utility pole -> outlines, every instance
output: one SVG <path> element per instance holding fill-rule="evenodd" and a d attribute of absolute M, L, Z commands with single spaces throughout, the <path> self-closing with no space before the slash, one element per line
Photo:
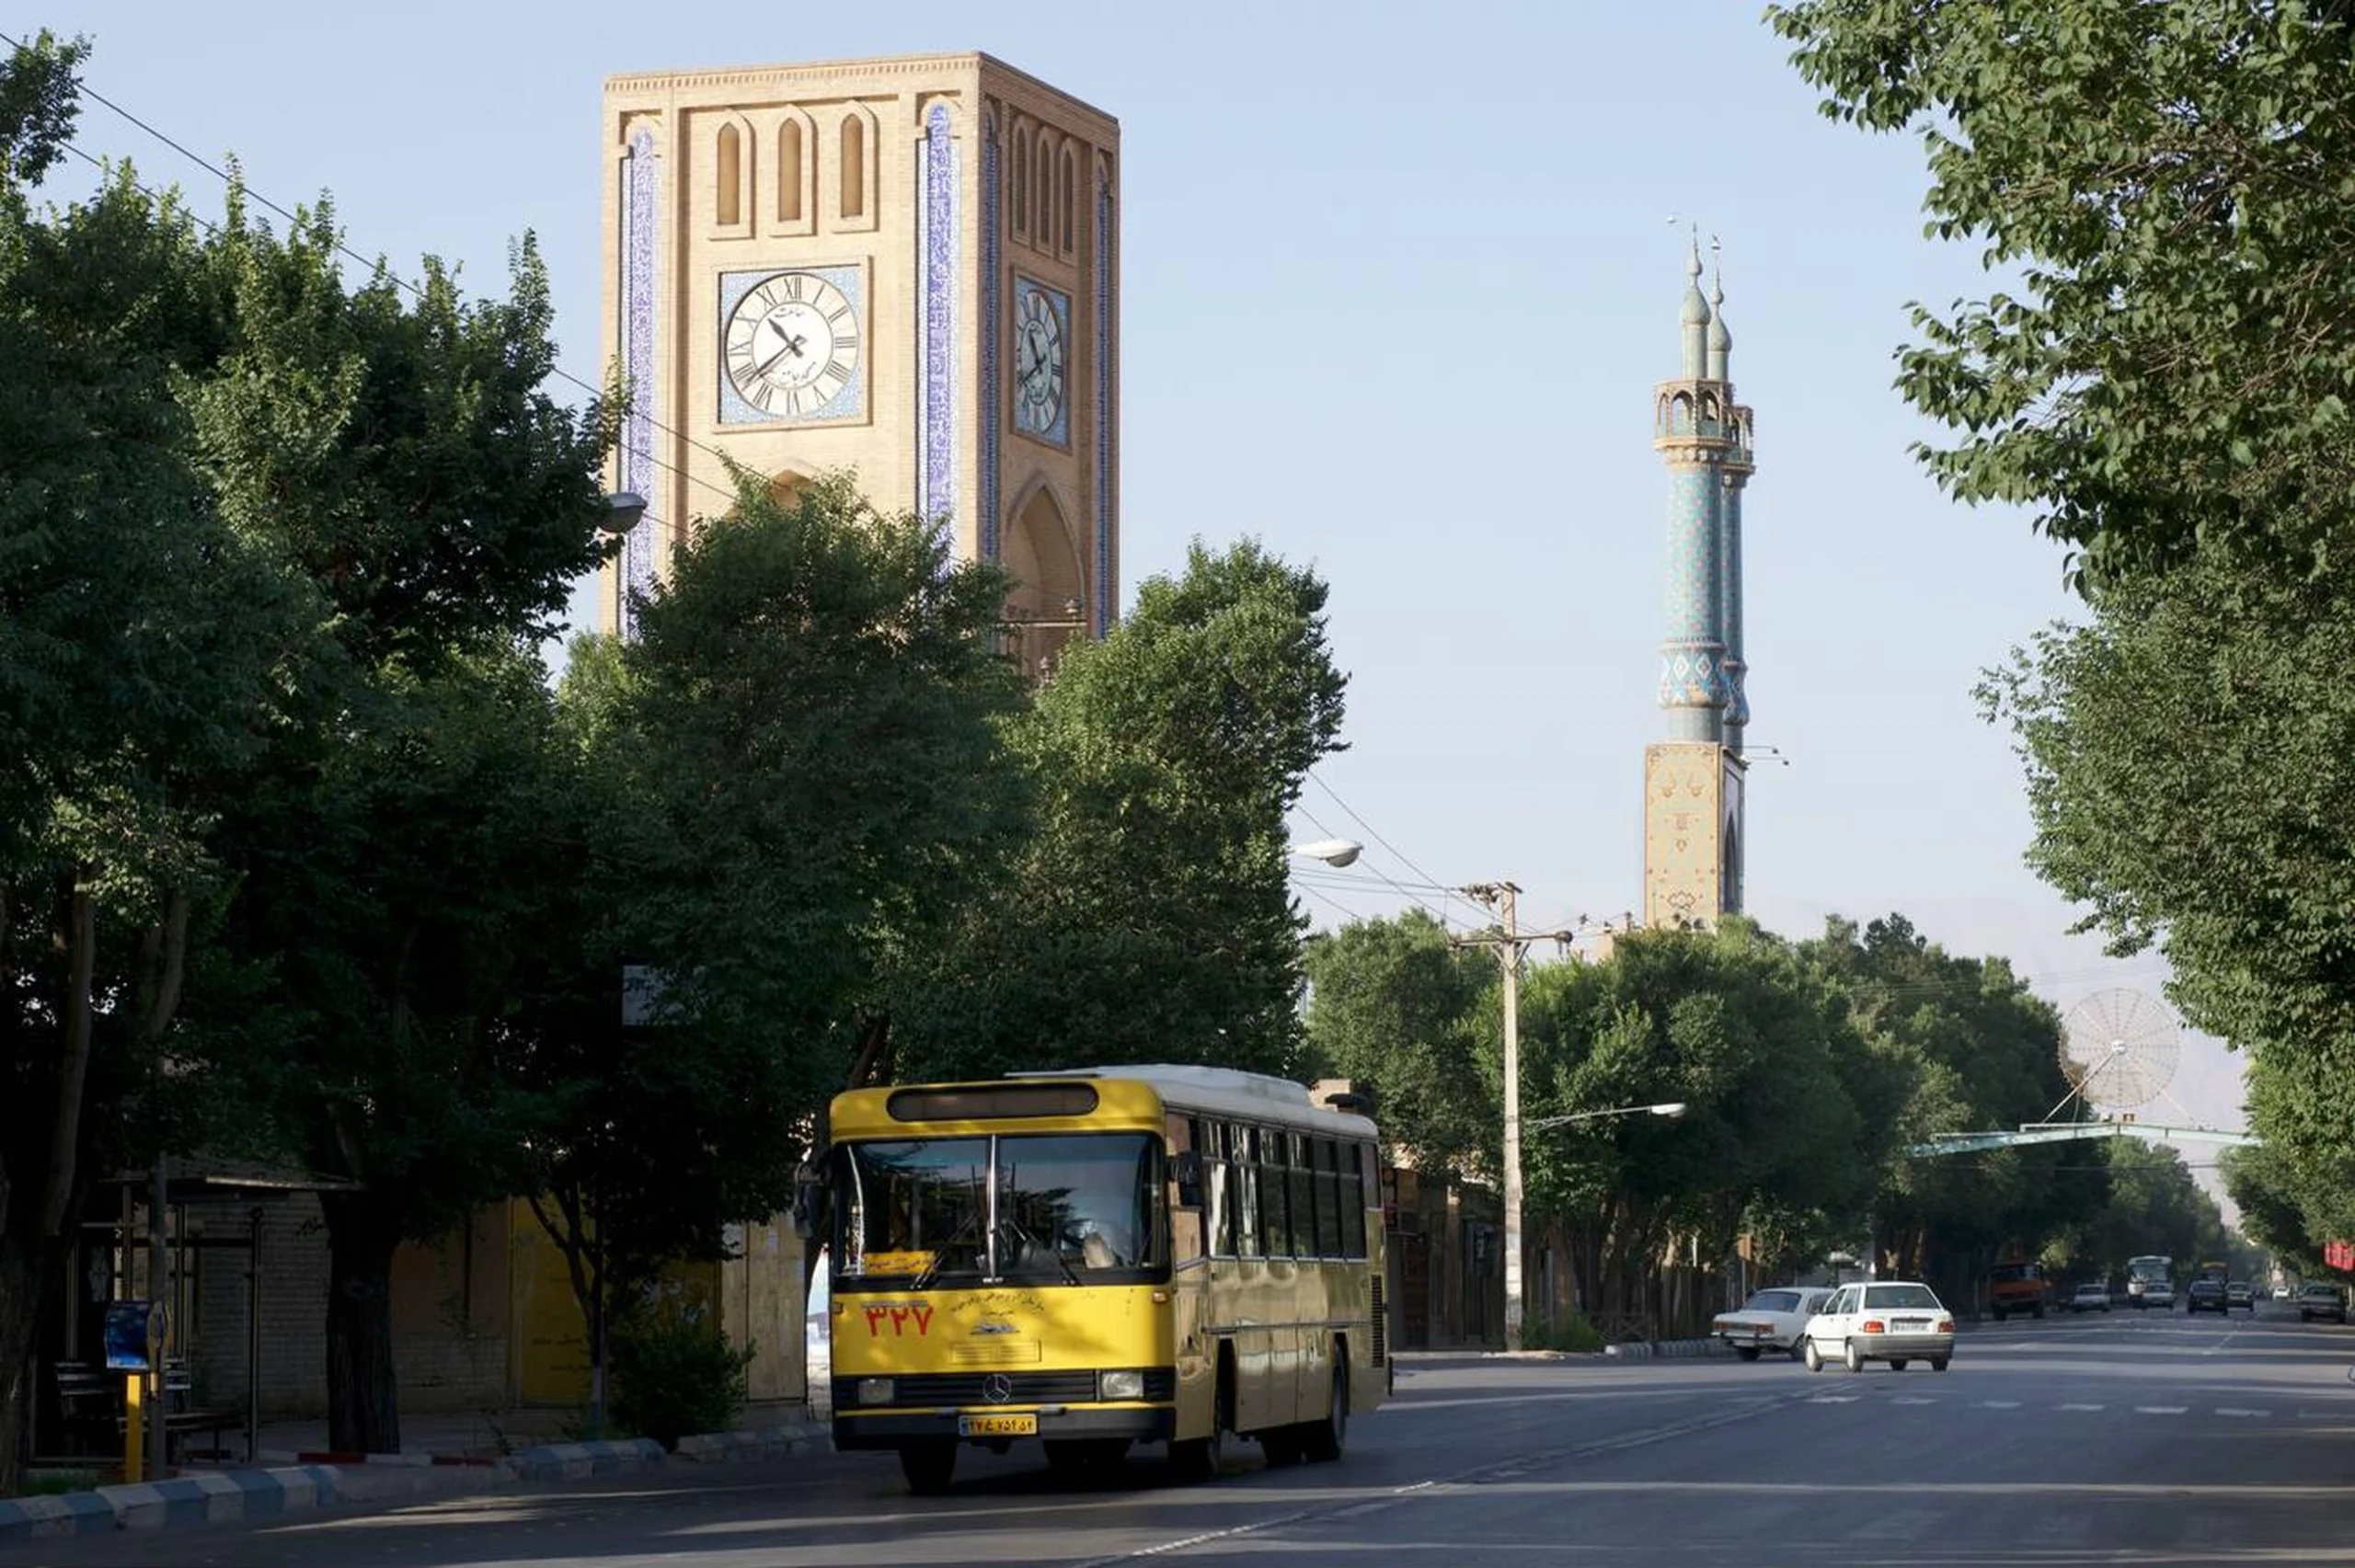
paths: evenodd
<path fill-rule="evenodd" d="M 1459 889 L 1467 897 L 1498 911 L 1500 921 L 1496 932 L 1452 939 L 1455 946 L 1489 946 L 1496 951 L 1502 966 L 1503 1052 L 1503 1192 L 1505 1292 L 1504 1321 L 1506 1349 L 1516 1352 L 1523 1348 L 1522 1206 L 1518 1026 L 1518 976 L 1526 945 L 1542 940 L 1568 944 L 1576 933 L 1567 931 L 1523 933 L 1517 927 L 1515 899 L 1520 888 L 1510 882 L 1472 885 Z"/>

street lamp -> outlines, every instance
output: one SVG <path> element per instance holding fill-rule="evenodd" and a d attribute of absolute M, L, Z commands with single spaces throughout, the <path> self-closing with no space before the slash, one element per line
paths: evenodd
<path fill-rule="evenodd" d="M 1328 839 L 1288 848 L 1288 853 L 1293 856 L 1317 861 L 1335 867 L 1346 867 L 1356 862 L 1362 851 L 1362 844 L 1346 839 Z"/>
<path fill-rule="evenodd" d="M 1664 1103 L 1575 1113 L 1543 1118 L 1522 1124 L 1523 1133 L 1532 1133 L 1579 1121 L 1643 1114 L 1672 1119 L 1683 1116 L 1688 1107 L 1684 1102 Z"/>
<path fill-rule="evenodd" d="M 1683 1116 L 1687 1107 L 1684 1102 L 1669 1102 L 1566 1114 L 1522 1123 L 1518 1116 L 1516 1085 L 1508 1081 L 1503 1207 L 1507 1252 L 1505 1321 L 1508 1351 L 1521 1350 L 1523 1325 L 1522 1276 L 1518 1253 L 1522 1230 L 1522 1192 L 1520 1140 L 1522 1136 L 1576 1122 L 1646 1114 L 1671 1119 Z M 1516 1062 L 1507 1071 L 1518 1071 Z"/>
<path fill-rule="evenodd" d="M 597 524 L 599 532 L 609 536 L 625 536 L 632 531 L 647 511 L 649 504 L 645 497 L 635 492 L 626 490 L 606 494 L 605 500 L 608 515 Z"/>

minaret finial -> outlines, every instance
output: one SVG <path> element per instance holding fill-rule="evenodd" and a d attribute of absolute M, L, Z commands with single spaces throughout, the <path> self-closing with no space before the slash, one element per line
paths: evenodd
<path fill-rule="evenodd" d="M 1692 226 L 1687 274 L 1688 281 L 1681 314 L 1683 345 L 1683 378 L 1696 381 L 1706 374 L 1707 329 L 1712 317 L 1708 303 L 1701 293 L 1699 282 L 1703 270 L 1698 244 L 1697 223 Z"/>
<path fill-rule="evenodd" d="M 1717 237 L 1712 235 L 1712 284 L 1710 302 L 1713 308 L 1707 338 L 1707 373 L 1710 379 L 1722 382 L 1729 378 L 1730 334 L 1724 321 L 1721 258 L 1721 246 Z"/>

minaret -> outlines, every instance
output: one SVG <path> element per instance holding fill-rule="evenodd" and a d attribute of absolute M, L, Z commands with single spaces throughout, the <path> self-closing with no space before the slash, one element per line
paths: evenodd
<path fill-rule="evenodd" d="M 1696 234 L 1691 251 L 1681 317 L 1682 373 L 1656 386 L 1654 445 L 1670 470 L 1665 616 L 1658 700 L 1668 715 L 1667 741 L 1647 748 L 1646 905 L 1648 924 L 1706 926 L 1741 908 L 1741 855 L 1744 833 L 1742 740 L 1749 715 L 1743 681 L 1740 537 L 1740 491 L 1752 471 L 1751 411 L 1734 402 L 1721 276 L 1704 298 Z"/>

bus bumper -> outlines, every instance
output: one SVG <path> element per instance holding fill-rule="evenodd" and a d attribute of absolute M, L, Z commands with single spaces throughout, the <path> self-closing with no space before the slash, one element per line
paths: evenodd
<path fill-rule="evenodd" d="M 1137 1442 L 1164 1442 L 1174 1436 L 1177 1413 L 1173 1406 L 1083 1407 L 1045 1406 L 1031 1410 L 989 1407 L 970 1410 L 889 1411 L 836 1415 L 833 1423 L 833 1446 L 839 1450 L 894 1448 L 910 1441 L 959 1439 L 959 1416 L 1037 1415 L 1037 1432 L 1011 1436 L 971 1436 L 962 1440 L 988 1445 L 1036 1438 L 1048 1440 L 1122 1438 Z"/>

